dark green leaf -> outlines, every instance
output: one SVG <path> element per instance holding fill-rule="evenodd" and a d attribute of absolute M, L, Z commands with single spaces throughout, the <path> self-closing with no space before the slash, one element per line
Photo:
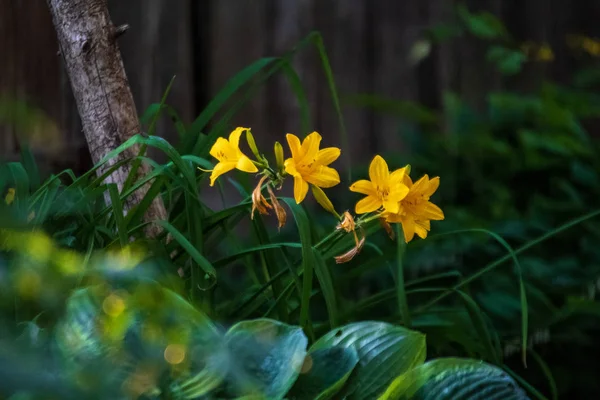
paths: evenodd
<path fill-rule="evenodd" d="M 231 360 L 230 371 L 227 381 L 227 391 L 230 395 L 241 396 L 263 396 L 268 399 L 283 399 L 296 380 L 303 364 L 306 353 L 307 339 L 301 328 L 288 325 L 269 319 L 258 319 L 237 323 L 226 333 L 226 341 Z"/>
<path fill-rule="evenodd" d="M 381 400 L 402 400 L 406 399 L 423 400 L 527 400 L 527 395 L 514 381 L 510 376 L 500 369 L 480 361 L 455 358 L 443 358 L 430 361 L 398 377 L 390 386 Z"/>
<path fill-rule="evenodd" d="M 426 355 L 425 336 L 415 331 L 385 323 L 368 321 L 349 324 L 335 329 L 325 335 L 311 346 L 311 352 L 321 349 L 337 346 L 354 348 L 358 354 L 359 362 L 344 392 L 348 400 L 371 400 L 384 393 L 389 384 L 398 376 L 423 363 Z"/>
<path fill-rule="evenodd" d="M 306 358 L 302 372 L 288 395 L 297 400 L 325 400 L 331 398 L 342 389 L 359 360 L 356 350 L 351 347 L 336 346 L 332 347 L 319 349 L 309 353 Z"/>

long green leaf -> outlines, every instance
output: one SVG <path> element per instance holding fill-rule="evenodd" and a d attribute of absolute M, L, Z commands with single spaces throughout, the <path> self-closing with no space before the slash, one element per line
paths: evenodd
<path fill-rule="evenodd" d="M 123 208 L 119 194 L 117 186 L 114 182 L 107 185 L 110 195 L 113 213 L 115 220 L 119 238 L 121 246 L 126 246 L 128 242 L 127 228 L 123 214 Z"/>
<path fill-rule="evenodd" d="M 318 250 L 313 247 L 313 254 L 315 262 L 315 271 L 326 305 L 328 311 L 330 328 L 332 329 L 338 326 L 340 322 L 337 303 L 338 303 L 334 284 L 329 270 L 324 259 L 323 259 Z"/>
<path fill-rule="evenodd" d="M 194 260 L 207 276 L 204 280 L 208 280 L 209 278 L 216 279 L 216 271 L 213 265 L 203 256 L 200 253 L 184 236 L 182 233 L 169 223 L 166 221 L 158 221 L 154 221 L 154 222 L 169 232 L 173 237 L 186 251 Z"/>
<path fill-rule="evenodd" d="M 295 200 L 290 198 L 284 198 L 283 200 L 291 210 L 298 228 L 300 239 L 302 246 L 302 269 L 304 274 L 303 281 L 301 305 L 300 324 L 309 335 L 312 331 L 310 316 L 310 301 L 312 289 L 313 271 L 315 262 L 312 247 L 312 242 L 310 230 L 310 223 L 304 210 L 300 205 L 296 204 Z"/>
<path fill-rule="evenodd" d="M 501 237 L 497 234 L 491 231 L 484 229 L 467 229 L 440 234 L 440 236 L 445 235 L 475 232 L 485 233 L 491 236 L 503 246 L 508 251 L 507 259 L 512 259 L 516 269 L 519 279 L 519 283 L 521 310 L 522 321 L 521 322 L 522 329 L 521 333 L 522 359 L 523 364 L 526 366 L 526 357 L 528 338 L 528 305 L 524 279 L 523 278 L 521 265 L 516 254 L 525 250 L 522 248 L 516 251 Z M 457 290 L 462 286 L 466 285 L 466 281 L 471 282 L 473 279 L 473 274 L 472 276 L 454 286 L 453 290 Z M 490 268 L 489 265 L 480 271 L 488 271 L 495 267 Z M 433 300 L 422 308 L 423 309 L 433 304 Z M 442 294 L 435 299 L 437 303 L 439 297 L 446 297 Z M 476 273 L 477 276 L 481 276 Z"/>
<path fill-rule="evenodd" d="M 216 95 L 202 112 L 191 125 L 182 144 L 182 151 L 187 154 L 199 154 L 193 150 L 195 144 L 199 142 L 200 134 L 205 128 L 209 122 L 219 110 L 239 89 L 253 78 L 263 69 L 274 62 L 276 58 L 263 58 L 254 62 L 232 77 Z M 210 142 L 210 137 L 203 142 Z"/>

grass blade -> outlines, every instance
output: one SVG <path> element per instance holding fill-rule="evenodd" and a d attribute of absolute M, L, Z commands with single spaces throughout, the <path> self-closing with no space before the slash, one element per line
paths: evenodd
<path fill-rule="evenodd" d="M 123 214 L 123 206 L 120 198 L 118 189 L 116 183 L 112 183 L 107 185 L 109 193 L 111 199 L 112 209 L 115 220 L 117 230 L 120 243 L 123 248 L 128 244 L 127 227 Z"/>
<path fill-rule="evenodd" d="M 337 299 L 336 292 L 330 272 L 323 257 L 320 254 L 318 250 L 313 247 L 313 254 L 315 261 L 315 270 L 326 305 L 328 311 L 330 327 L 333 329 L 339 325 L 340 321 L 337 304 Z"/>
<path fill-rule="evenodd" d="M 215 280 L 217 275 L 214 267 L 205 257 L 201 255 L 199 251 L 187 240 L 183 234 L 167 221 L 158 220 L 153 222 L 169 232 L 173 237 L 194 260 L 206 275 L 205 280 L 211 279 Z M 210 286 L 214 285 L 214 281 L 209 285 Z"/>
<path fill-rule="evenodd" d="M 181 149 L 184 154 L 198 154 L 197 149 L 202 148 L 202 145 L 210 145 L 213 138 L 209 137 L 202 139 L 200 134 L 219 110 L 241 87 L 247 83 L 261 71 L 276 60 L 275 58 L 261 58 L 243 69 L 226 82 L 224 86 L 216 95 L 202 112 L 191 125 L 181 145 Z"/>
<path fill-rule="evenodd" d="M 299 233 L 300 239 L 302 246 L 302 270 L 304 274 L 303 279 L 300 318 L 300 326 L 302 326 L 308 336 L 312 338 L 312 325 L 310 317 L 310 301 L 312 289 L 313 271 L 315 262 L 312 247 L 312 242 L 310 230 L 310 223 L 304 209 L 296 203 L 294 199 L 286 198 L 281 199 L 286 203 L 291 210 L 295 220 Z M 294 288 L 291 285 L 287 288 Z"/>
<path fill-rule="evenodd" d="M 526 357 L 528 338 L 528 304 L 525 283 L 523 278 L 521 266 L 516 254 L 525 250 L 525 246 L 516 251 L 501 237 L 497 234 L 491 231 L 484 229 L 468 229 L 466 230 L 461 230 L 444 233 L 436 236 L 441 236 L 464 233 L 476 232 L 485 233 L 491 236 L 503 246 L 509 254 L 503 258 L 501 262 L 497 261 L 483 268 L 483 269 L 454 286 L 452 290 L 457 290 L 477 278 L 488 272 L 508 259 L 512 259 L 519 279 L 519 285 L 521 312 L 521 336 L 522 358 L 523 365 L 527 366 Z M 418 310 L 422 310 L 436 303 L 447 295 L 443 293 Z"/>

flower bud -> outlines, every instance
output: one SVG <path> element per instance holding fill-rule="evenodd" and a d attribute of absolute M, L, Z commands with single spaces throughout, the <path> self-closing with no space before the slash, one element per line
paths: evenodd
<path fill-rule="evenodd" d="M 257 147 L 253 136 L 249 128 L 246 131 L 246 140 L 248 144 L 249 147 L 256 158 L 258 160 L 262 159 L 261 158 L 260 154 Z"/>
<path fill-rule="evenodd" d="M 330 200 L 321 188 L 315 185 L 311 185 L 313 195 L 318 203 L 327 211 L 335 216 L 339 219 L 341 218 L 335 209 L 331 201 Z"/>
<path fill-rule="evenodd" d="M 280 171 L 284 169 L 284 153 L 282 145 L 278 142 L 275 142 L 274 147 L 274 151 L 276 159 L 276 163 L 277 167 Z"/>

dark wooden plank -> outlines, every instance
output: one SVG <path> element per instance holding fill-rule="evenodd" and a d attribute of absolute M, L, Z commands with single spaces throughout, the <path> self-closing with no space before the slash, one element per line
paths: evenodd
<path fill-rule="evenodd" d="M 110 0 L 109 5 L 114 25 L 128 24 L 131 28 L 119 39 L 119 43 L 128 77 L 140 116 L 150 104 L 159 102 L 172 77 L 177 76 L 167 101 L 167 103 L 175 108 L 184 121 L 190 122 L 194 116 L 194 77 L 192 69 L 192 35 L 191 0 L 179 0 L 174 2 L 167 0 L 132 0 L 125 2 L 118 0 Z M 172 141 L 176 139 L 176 130 L 165 117 L 158 126 L 156 133 Z"/>

